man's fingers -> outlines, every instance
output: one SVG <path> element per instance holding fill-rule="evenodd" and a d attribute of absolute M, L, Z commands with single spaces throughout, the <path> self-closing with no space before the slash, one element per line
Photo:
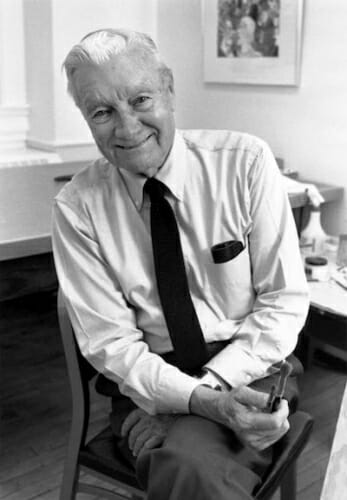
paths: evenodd
<path fill-rule="evenodd" d="M 278 410 L 272 413 L 265 413 L 264 411 L 268 398 L 268 394 L 256 391 L 247 387 L 243 387 L 233 393 L 232 391 L 229 396 L 234 398 L 235 402 L 239 404 L 237 412 L 239 423 L 243 422 L 245 426 L 258 430 L 269 431 L 280 428 L 282 424 L 287 418 L 289 413 L 288 402 L 284 399 L 281 400 Z"/>
<path fill-rule="evenodd" d="M 141 435 L 149 429 L 145 422 L 143 420 L 139 420 L 131 429 L 128 434 L 128 443 L 131 450 L 133 450 L 136 441 L 140 435 Z"/>
<path fill-rule="evenodd" d="M 279 430 L 287 419 L 289 414 L 289 409 L 287 401 L 283 399 L 280 403 L 279 407 L 277 411 L 270 414 L 262 412 L 249 412 L 248 419 L 251 426 L 258 430 L 263 431 L 272 431 L 277 429 Z"/>
<path fill-rule="evenodd" d="M 137 434 L 133 442 L 133 445 L 129 448 L 131 448 L 134 456 L 137 456 L 138 454 L 145 444 L 151 437 L 151 433 L 150 429 L 147 428 L 142 430 L 139 434 Z"/>
<path fill-rule="evenodd" d="M 135 409 L 126 417 L 121 428 L 121 437 L 125 437 L 136 423 L 145 415 L 144 411 L 140 409 Z"/>
<path fill-rule="evenodd" d="M 235 399 L 235 400 L 244 405 L 251 406 L 261 409 L 265 409 L 269 395 L 263 392 L 257 391 L 246 386 L 244 386 L 237 390 L 230 393 Z"/>
<path fill-rule="evenodd" d="M 170 426 L 176 419 L 171 416 L 151 416 L 142 410 L 140 409 L 136 409 L 128 415 L 123 424 L 121 430 L 121 434 L 123 437 L 127 436 L 129 448 L 132 450 L 136 457 L 145 446 L 149 448 L 159 446 L 164 440 Z"/>
<path fill-rule="evenodd" d="M 288 420 L 286 420 L 280 429 L 276 432 L 265 432 L 260 433 L 252 434 L 248 436 L 248 445 L 257 450 L 257 451 L 261 451 L 271 446 L 285 435 L 288 431 L 290 426 Z"/>
<path fill-rule="evenodd" d="M 150 449 L 158 447 L 162 444 L 164 439 L 164 435 L 157 435 L 149 437 L 147 435 L 146 437 L 141 435 L 137 441 L 136 442 L 133 451 L 134 456 L 138 456 L 144 448 L 145 449 Z"/>
<path fill-rule="evenodd" d="M 165 436 L 163 435 L 158 435 L 150 437 L 145 444 L 145 448 L 149 449 L 157 447 L 162 444 L 165 438 Z"/>

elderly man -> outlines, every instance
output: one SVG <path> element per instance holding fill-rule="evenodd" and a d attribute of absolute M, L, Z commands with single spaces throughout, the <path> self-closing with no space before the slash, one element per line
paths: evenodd
<path fill-rule="evenodd" d="M 271 463 L 271 446 L 288 431 L 288 404 L 284 399 L 274 413 L 264 412 L 270 388 L 281 361 L 293 351 L 307 312 L 308 298 L 291 211 L 276 163 L 266 144 L 253 136 L 227 131 L 176 131 L 174 117 L 175 98 L 172 73 L 164 63 L 151 39 L 139 33 L 108 29 L 89 34 L 69 52 L 64 62 L 69 91 L 88 124 L 103 157 L 76 175 L 56 197 L 53 221 L 53 242 L 58 277 L 81 352 L 100 374 L 98 385 L 100 391 L 113 397 L 111 422 L 115 437 L 127 461 L 133 465 L 150 500 L 184 499 L 215 500 L 250 498 Z M 259 391 L 259 380 L 266 392 Z"/>

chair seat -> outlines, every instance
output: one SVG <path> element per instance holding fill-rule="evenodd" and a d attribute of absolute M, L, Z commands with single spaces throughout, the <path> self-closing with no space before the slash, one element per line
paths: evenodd
<path fill-rule="evenodd" d="M 135 488 L 142 489 L 137 481 L 134 470 L 127 466 L 122 459 L 117 450 L 117 447 L 113 437 L 112 431 L 110 426 L 108 426 L 88 442 L 86 446 L 80 451 L 79 458 L 80 464 L 112 478 L 120 482 L 125 483 Z"/>

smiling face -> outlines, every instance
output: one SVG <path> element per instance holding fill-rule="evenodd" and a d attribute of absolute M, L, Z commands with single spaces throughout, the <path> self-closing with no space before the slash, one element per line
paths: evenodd
<path fill-rule="evenodd" d="M 100 65 L 85 63 L 78 67 L 74 75 L 74 84 L 79 100 L 79 106 L 89 126 L 99 150 L 112 164 L 135 173 L 149 177 L 153 176 L 166 160 L 172 146 L 175 132 L 174 109 L 174 100 L 172 82 L 162 74 L 158 63 L 153 56 L 137 49 L 132 49 L 117 55 Z"/>

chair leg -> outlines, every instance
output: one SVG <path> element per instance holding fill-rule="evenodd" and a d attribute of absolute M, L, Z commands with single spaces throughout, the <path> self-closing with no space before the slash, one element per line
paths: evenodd
<path fill-rule="evenodd" d="M 281 482 L 280 491 L 281 489 L 281 500 L 296 500 L 296 489 L 297 485 L 296 484 L 297 476 L 296 465 L 295 461 L 289 468 L 286 473 Z"/>
<path fill-rule="evenodd" d="M 65 464 L 64 469 L 61 488 L 60 493 L 60 500 L 75 500 L 77 491 L 77 487 L 79 474 L 79 467 L 76 461 L 72 460 L 67 457 Z"/>

